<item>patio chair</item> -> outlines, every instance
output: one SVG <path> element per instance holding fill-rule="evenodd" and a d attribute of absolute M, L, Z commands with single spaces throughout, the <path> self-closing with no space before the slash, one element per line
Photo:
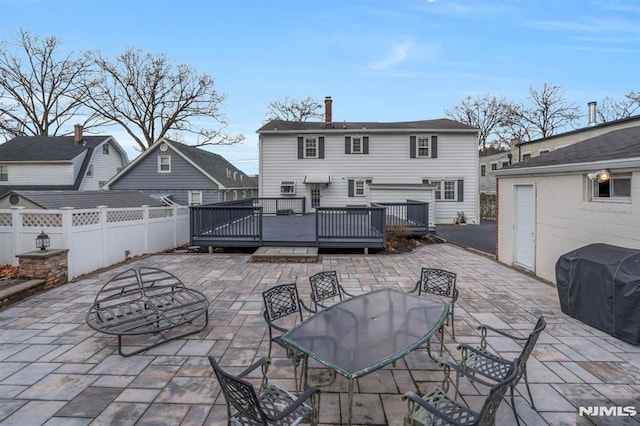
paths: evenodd
<path fill-rule="evenodd" d="M 265 307 L 263 314 L 265 320 L 268 326 L 269 336 L 269 341 L 268 358 L 272 359 L 272 354 L 273 342 L 286 349 L 287 357 L 291 359 L 294 369 L 294 378 L 296 385 L 296 391 L 302 390 L 302 381 L 303 375 L 306 371 L 306 355 L 285 343 L 280 337 L 289 330 L 283 323 L 287 321 L 295 323 L 303 320 L 303 310 L 313 314 L 315 312 L 306 306 L 299 297 L 296 283 L 278 285 L 267 290 L 262 293 Z M 297 369 L 302 362 L 302 370 L 299 382 Z"/>
<path fill-rule="evenodd" d="M 456 285 L 456 273 L 441 269 L 423 267 L 421 270 L 420 280 L 416 283 L 416 287 L 409 292 L 417 292 L 418 295 L 427 294 L 434 295 L 446 299 L 449 304 L 449 313 L 447 317 L 447 326 L 451 319 L 451 335 L 455 341 L 454 312 L 454 307 L 459 295 Z M 444 326 L 439 329 L 438 333 L 440 337 L 440 356 L 443 352 L 444 342 Z M 430 356 L 430 340 L 427 344 L 427 348 Z"/>
<path fill-rule="evenodd" d="M 323 302 L 330 299 L 334 301 L 338 299 L 343 302 L 345 296 L 353 297 L 354 295 L 347 292 L 339 283 L 336 271 L 323 271 L 309 277 L 311 289 L 311 299 L 315 310 L 323 309 L 327 306 Z"/>
<path fill-rule="evenodd" d="M 268 385 L 266 373 L 269 362 L 266 358 L 262 358 L 235 377 L 222 369 L 213 357 L 209 355 L 209 359 L 221 387 L 226 402 L 228 419 L 228 425 L 296 425 L 304 421 L 316 426 L 318 419 L 319 392 L 318 388 L 310 387 L 301 395 L 297 397 L 275 385 Z M 259 367 L 262 367 L 262 385 L 258 393 L 251 383 L 245 380 L 248 375 Z M 237 411 L 232 415 L 232 407 Z"/>
<path fill-rule="evenodd" d="M 445 377 L 441 387 L 436 388 L 422 397 L 412 392 L 405 392 L 403 399 L 408 401 L 408 410 L 404 419 L 404 425 L 454 425 L 458 426 L 477 425 L 494 425 L 496 413 L 503 399 L 507 389 L 516 380 L 518 367 L 517 359 L 512 362 L 504 361 L 501 368 L 505 370 L 505 378 L 491 387 L 489 394 L 485 400 L 480 411 L 476 411 L 448 396 L 450 370 L 454 369 L 457 375 L 466 375 L 467 371 L 452 363 L 443 363 Z M 455 393 L 460 392 L 456 387 Z"/>
<path fill-rule="evenodd" d="M 474 381 L 489 386 L 505 379 L 506 371 L 499 367 L 506 361 L 502 357 L 487 350 L 487 332 L 491 331 L 514 340 L 525 342 L 518 359 L 518 368 L 515 380 L 510 384 L 510 396 L 512 408 L 517 424 L 520 425 L 514 400 L 514 390 L 523 375 L 531 404 L 532 409 L 536 410 L 527 377 L 527 361 L 541 333 L 547 327 L 543 316 L 540 316 L 534 328 L 528 337 L 515 336 L 486 325 L 479 326 L 481 333 L 481 341 L 479 349 L 467 344 L 461 344 L 458 348 L 461 352 L 460 368 L 465 372 L 465 376 L 469 377 Z M 458 380 L 458 373 L 455 380 Z"/>

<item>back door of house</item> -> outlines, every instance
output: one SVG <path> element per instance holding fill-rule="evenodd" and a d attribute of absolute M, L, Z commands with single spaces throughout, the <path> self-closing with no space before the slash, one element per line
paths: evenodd
<path fill-rule="evenodd" d="M 535 258 L 535 208 L 534 185 L 517 185 L 515 188 L 515 237 L 515 263 L 519 266 L 534 272 Z"/>

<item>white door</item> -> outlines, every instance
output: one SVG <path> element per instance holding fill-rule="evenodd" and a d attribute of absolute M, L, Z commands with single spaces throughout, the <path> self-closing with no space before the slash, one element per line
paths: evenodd
<path fill-rule="evenodd" d="M 515 263 L 519 266 L 523 267 L 534 272 L 535 252 L 535 213 L 534 190 L 533 185 L 517 185 L 515 188 L 515 245 Z"/>

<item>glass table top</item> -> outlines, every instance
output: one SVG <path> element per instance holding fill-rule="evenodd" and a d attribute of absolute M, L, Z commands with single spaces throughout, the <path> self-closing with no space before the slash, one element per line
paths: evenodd
<path fill-rule="evenodd" d="M 380 289 L 348 299 L 315 314 L 285 333 L 280 339 L 350 379 L 357 378 L 376 370 L 406 355 L 424 343 L 436 332 L 446 319 L 449 307 L 448 303 L 391 289 Z"/>

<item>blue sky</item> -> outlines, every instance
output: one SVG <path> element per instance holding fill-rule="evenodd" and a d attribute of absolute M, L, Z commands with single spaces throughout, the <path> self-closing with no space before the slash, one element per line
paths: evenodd
<path fill-rule="evenodd" d="M 618 100 L 631 90 L 640 91 L 640 0 L 353 0 L 219 0 L 121 0 L 99 1 L 54 0 L 0 0 L 0 39 L 13 40 L 18 27 L 42 36 L 55 36 L 63 41 L 63 49 L 79 52 L 95 48 L 111 58 L 131 47 L 154 53 L 163 53 L 175 63 L 186 63 L 215 78 L 217 89 L 228 95 L 224 107 L 230 131 L 247 136 L 242 146 L 208 148 L 221 154 L 249 173 L 257 173 L 257 129 L 264 123 L 269 102 L 287 96 L 295 98 L 332 96 L 334 121 L 399 121 L 440 118 L 464 97 L 484 94 L 503 95 L 513 101 L 524 102 L 530 86 L 540 86 L 546 82 L 562 86 L 565 96 L 583 109 L 586 124 L 587 102 L 608 96 Z M 107 129 L 128 152 L 131 160 L 136 154 L 131 139 L 116 129 Z"/>

